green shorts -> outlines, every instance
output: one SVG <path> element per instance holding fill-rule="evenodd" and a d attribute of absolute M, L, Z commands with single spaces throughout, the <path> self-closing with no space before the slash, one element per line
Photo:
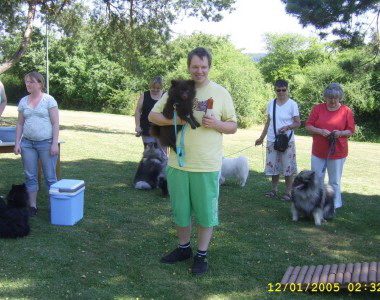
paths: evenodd
<path fill-rule="evenodd" d="M 166 169 L 168 185 L 172 210 L 173 210 L 174 221 L 178 227 L 186 227 L 190 225 L 192 213 L 194 213 L 195 219 L 198 224 L 206 228 L 218 225 L 218 209 L 219 187 L 219 172 L 190 172 L 177 169 L 168 166 Z"/>

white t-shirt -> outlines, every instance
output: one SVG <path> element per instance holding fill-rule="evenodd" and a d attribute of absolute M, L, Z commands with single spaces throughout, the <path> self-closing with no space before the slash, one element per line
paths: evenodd
<path fill-rule="evenodd" d="M 276 102 L 276 130 L 278 135 L 280 128 L 285 126 L 290 125 L 294 122 L 293 117 L 299 116 L 299 111 L 297 103 L 293 100 L 290 97 L 284 104 L 280 106 Z M 266 114 L 270 117 L 270 123 L 268 128 L 267 137 L 267 141 L 271 142 L 275 142 L 275 137 L 273 125 L 273 109 L 274 99 L 268 103 Z M 294 140 L 294 130 L 292 136 L 290 140 L 292 143 Z M 290 129 L 286 133 L 290 136 Z"/>
<path fill-rule="evenodd" d="M 50 108 L 58 106 L 56 101 L 53 97 L 49 95 L 44 93 L 42 98 L 38 104 L 33 110 L 28 104 L 28 96 L 23 97 L 20 101 L 18 107 L 18 111 L 23 113 L 25 120 L 23 128 L 23 136 L 29 140 L 38 141 L 46 140 L 52 138 L 52 124 L 50 119 L 49 110 Z"/>

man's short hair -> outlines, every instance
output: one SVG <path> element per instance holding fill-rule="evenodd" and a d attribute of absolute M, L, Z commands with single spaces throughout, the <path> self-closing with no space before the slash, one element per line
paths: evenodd
<path fill-rule="evenodd" d="M 202 47 L 198 47 L 189 52 L 187 60 L 187 66 L 190 67 L 191 61 L 194 56 L 197 56 L 203 60 L 204 56 L 205 57 L 208 59 L 208 63 L 209 67 L 211 67 L 212 57 L 210 53 L 207 49 Z"/>

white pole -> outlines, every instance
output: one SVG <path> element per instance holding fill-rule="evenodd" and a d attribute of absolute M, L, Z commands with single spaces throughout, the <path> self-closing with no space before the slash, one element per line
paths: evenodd
<path fill-rule="evenodd" d="M 48 21 L 46 17 L 46 91 L 48 95 L 49 93 L 49 60 L 48 53 L 49 49 L 48 38 Z"/>

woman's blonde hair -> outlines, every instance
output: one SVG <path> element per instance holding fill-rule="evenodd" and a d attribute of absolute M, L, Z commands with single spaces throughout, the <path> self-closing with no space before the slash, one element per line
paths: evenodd
<path fill-rule="evenodd" d="M 156 76 L 150 81 L 149 86 L 149 88 L 153 87 L 156 83 L 157 84 L 161 87 L 162 90 L 163 86 L 163 78 L 160 76 Z"/>
<path fill-rule="evenodd" d="M 45 80 L 43 75 L 36 71 L 33 71 L 28 73 L 24 76 L 24 80 L 29 79 L 27 78 L 32 78 L 36 80 L 37 82 L 41 84 L 41 90 L 44 91 L 45 91 Z"/>

